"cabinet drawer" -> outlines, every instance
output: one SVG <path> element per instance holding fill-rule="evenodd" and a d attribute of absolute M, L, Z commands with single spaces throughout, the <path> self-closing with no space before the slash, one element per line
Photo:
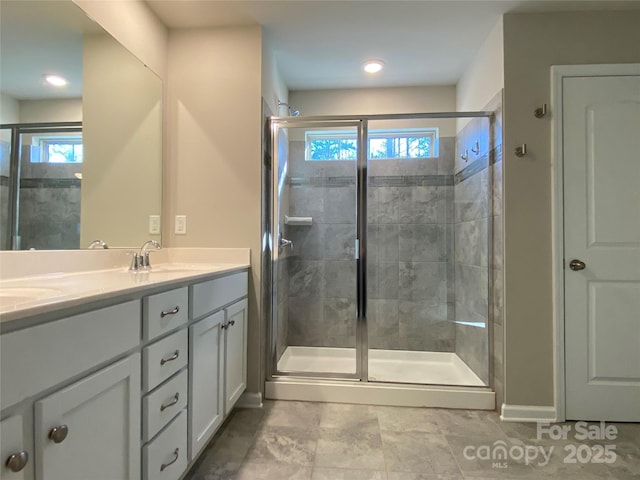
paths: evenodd
<path fill-rule="evenodd" d="M 186 369 L 180 373 L 143 399 L 143 433 L 145 442 L 152 438 L 179 412 L 187 405 L 188 374 Z"/>
<path fill-rule="evenodd" d="M 187 415 L 183 410 L 159 436 L 143 448 L 143 478 L 146 480 L 175 480 L 181 477 L 187 466 Z"/>
<path fill-rule="evenodd" d="M 194 319 L 209 313 L 246 295 L 248 290 L 248 276 L 247 272 L 242 272 L 231 275 L 215 279 L 197 284 L 192 286 L 192 318 Z"/>
<path fill-rule="evenodd" d="M 147 392 L 153 389 L 187 364 L 188 358 L 188 334 L 186 328 L 173 334 L 166 338 L 146 347 L 143 349 L 144 381 L 144 391 Z"/>
<path fill-rule="evenodd" d="M 139 300 L 135 300 L 6 334 L 0 337 L 0 346 L 2 370 L 1 379 L 1 408 L 5 408 L 111 359 L 139 345 L 141 336 L 140 315 L 141 309 Z"/>
<path fill-rule="evenodd" d="M 145 340 L 150 340 L 181 325 L 186 323 L 188 319 L 188 288 L 184 287 L 144 298 L 143 301 L 143 332 Z"/>

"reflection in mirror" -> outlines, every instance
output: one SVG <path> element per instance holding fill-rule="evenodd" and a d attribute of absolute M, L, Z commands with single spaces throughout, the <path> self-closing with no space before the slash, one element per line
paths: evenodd
<path fill-rule="evenodd" d="M 160 240 L 160 234 L 149 232 L 150 216 L 161 216 L 162 152 L 162 81 L 135 57 L 91 20 L 72 1 L 25 1 L 1 0 L 0 5 L 0 91 L 2 103 L 0 110 L 0 224 L 0 249 L 58 249 L 87 248 L 94 239 L 101 239 L 111 247 L 136 247 L 149 238 Z M 69 83 L 57 88 L 45 84 L 43 74 L 61 74 Z"/>

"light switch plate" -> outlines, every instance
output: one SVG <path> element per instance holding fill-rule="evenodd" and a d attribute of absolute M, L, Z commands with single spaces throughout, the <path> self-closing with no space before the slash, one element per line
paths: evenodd
<path fill-rule="evenodd" d="M 175 234 L 185 234 L 187 233 L 187 229 L 186 224 L 187 220 L 186 215 L 176 215 L 175 218 Z"/>
<path fill-rule="evenodd" d="M 149 218 L 149 234 L 160 234 L 160 216 L 158 215 L 150 215 Z"/>

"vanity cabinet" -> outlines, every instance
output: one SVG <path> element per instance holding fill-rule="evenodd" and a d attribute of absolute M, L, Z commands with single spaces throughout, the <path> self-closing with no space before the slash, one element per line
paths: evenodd
<path fill-rule="evenodd" d="M 242 300 L 225 309 L 226 329 L 225 327 L 224 352 L 225 392 L 225 407 L 224 412 L 226 416 L 229 413 L 246 388 L 247 364 L 246 366 L 247 352 L 247 300 Z"/>
<path fill-rule="evenodd" d="M 35 456 L 36 478 L 73 480 L 100 479 L 136 480 L 140 475 L 140 392 L 140 354 L 134 354 L 40 400 L 35 403 Z"/>
<path fill-rule="evenodd" d="M 190 441 L 190 459 L 194 460 L 211 438 L 246 388 L 247 328 L 247 272 L 237 274 L 194 285 L 192 289 L 192 314 L 196 321 L 190 326 L 190 405 L 189 409 Z"/>
<path fill-rule="evenodd" d="M 246 270 L 193 283 L 181 282 L 175 289 L 170 285 L 128 301 L 11 331 L 0 336 L 1 373 L 0 406 L 0 478 L 8 480 L 179 480 L 211 439 L 246 388 L 248 274 Z"/>
<path fill-rule="evenodd" d="M 2 474 L 0 478 L 8 480 L 22 480 L 28 477 L 24 473 L 32 471 L 33 461 L 32 457 L 33 452 L 28 448 L 24 438 L 23 425 L 23 419 L 22 415 L 14 415 L 0 422 L 0 458 L 3 462 L 2 467 Z"/>

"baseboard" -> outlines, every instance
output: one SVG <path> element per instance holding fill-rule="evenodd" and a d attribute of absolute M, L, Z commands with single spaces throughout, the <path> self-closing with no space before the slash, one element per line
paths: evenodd
<path fill-rule="evenodd" d="M 259 392 L 244 392 L 238 400 L 235 406 L 239 408 L 260 408 L 263 406 L 262 399 L 262 394 Z"/>
<path fill-rule="evenodd" d="M 501 413 L 501 420 L 507 422 L 554 422 L 557 418 L 557 412 L 555 407 L 545 406 L 513 405 L 502 404 Z"/>

